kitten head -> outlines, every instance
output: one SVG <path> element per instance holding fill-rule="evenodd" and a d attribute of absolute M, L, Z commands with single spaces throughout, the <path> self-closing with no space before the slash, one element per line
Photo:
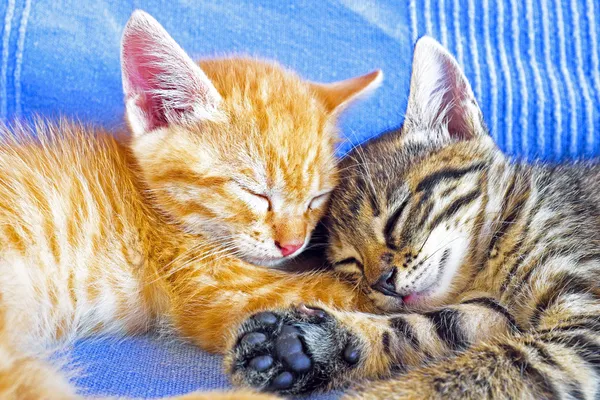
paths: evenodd
<path fill-rule="evenodd" d="M 370 289 L 374 300 L 385 310 L 406 306 L 428 306 L 440 304 L 463 287 L 458 269 L 468 258 L 478 231 L 481 227 L 486 198 L 486 169 L 502 156 L 487 132 L 470 86 L 453 57 L 433 39 L 425 37 L 418 41 L 415 48 L 408 105 L 405 122 L 401 130 L 385 134 L 353 150 L 342 162 L 340 184 L 332 196 L 328 226 L 330 233 L 329 259 L 338 270 L 354 275 Z"/>
<path fill-rule="evenodd" d="M 156 206 L 172 221 L 191 234 L 196 234 L 249 262 L 266 265 L 276 264 L 301 252 L 324 209 L 331 191 L 337 182 L 337 170 L 334 155 L 336 136 L 335 122 L 337 114 L 357 96 L 377 86 L 383 76 L 378 72 L 332 84 L 318 84 L 305 81 L 274 63 L 238 58 L 204 61 L 196 65 L 155 19 L 137 10 L 126 26 L 122 42 L 122 66 L 127 118 L 132 134 L 131 147 Z"/>

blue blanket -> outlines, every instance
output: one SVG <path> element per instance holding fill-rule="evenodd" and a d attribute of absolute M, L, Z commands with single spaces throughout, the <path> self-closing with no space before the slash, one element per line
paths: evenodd
<path fill-rule="evenodd" d="M 119 41 L 123 26 L 134 8 L 141 8 L 154 15 L 189 53 L 195 57 L 241 53 L 276 59 L 314 80 L 331 81 L 382 68 L 386 75 L 385 83 L 374 96 L 347 112 L 341 125 L 346 141 L 341 149 L 401 124 L 407 99 L 412 47 L 416 39 L 427 32 L 454 52 L 470 80 L 495 140 L 509 155 L 553 160 L 600 155 L 600 5 L 597 0 L 410 0 L 317 0 L 289 1 L 267 0 L 153 0 L 137 1 L 109 0 L 1 0 L 0 18 L 3 22 L 0 70 L 0 119 L 27 118 L 36 113 L 49 116 L 63 115 L 122 129 L 122 101 L 119 64 Z M 85 372 L 77 381 L 88 393 L 152 397 L 185 392 L 193 389 L 226 387 L 226 379 L 220 372 L 220 360 L 187 345 L 148 337 L 120 340 L 85 340 L 75 346 L 74 361 Z"/>

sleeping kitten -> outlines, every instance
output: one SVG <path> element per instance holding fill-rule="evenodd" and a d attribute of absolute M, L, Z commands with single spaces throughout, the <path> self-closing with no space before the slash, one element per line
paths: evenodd
<path fill-rule="evenodd" d="M 134 13 L 125 29 L 122 44 L 123 83 L 131 135 L 124 140 L 67 123 L 1 130 L 0 150 L 0 399 L 76 398 L 75 390 L 48 365 L 35 357 L 38 351 L 53 343 L 95 333 L 135 333 L 163 323 L 206 350 L 223 352 L 235 337 L 231 331 L 252 312 L 268 307 L 286 306 L 299 301 L 319 301 L 349 309 L 372 309 L 371 300 L 354 291 L 354 285 L 336 280 L 332 273 L 293 275 L 255 265 L 275 265 L 302 252 L 338 178 L 334 155 L 336 115 L 350 102 L 381 82 L 380 71 L 333 84 L 308 83 L 274 63 L 241 58 L 206 60 L 196 65 L 153 18 L 140 11 Z"/>
<path fill-rule="evenodd" d="M 588 162 L 563 165 L 529 165 L 507 159 L 494 144 L 485 127 L 470 86 L 453 57 L 431 38 L 423 38 L 416 44 L 406 120 L 401 130 L 387 133 L 352 151 L 341 164 L 341 183 L 332 196 L 328 225 L 330 237 L 329 258 L 335 268 L 357 282 L 381 308 L 391 310 L 403 305 L 403 313 L 380 316 L 307 306 L 269 313 L 272 324 L 267 326 L 251 318 L 240 331 L 241 337 L 257 330 L 266 333 L 269 340 L 254 347 L 237 345 L 231 355 L 235 379 L 263 388 L 285 373 L 294 375 L 287 386 L 277 387 L 283 393 L 293 393 L 350 382 L 362 378 L 382 378 L 398 372 L 398 377 L 365 385 L 355 398 L 365 399 L 598 399 L 600 388 L 600 166 Z M 284 361 L 293 352 L 280 344 L 291 330 L 302 344 L 294 353 L 309 356 L 313 368 L 301 372 L 284 362 L 259 372 L 252 366 L 256 356 L 268 354 Z"/>

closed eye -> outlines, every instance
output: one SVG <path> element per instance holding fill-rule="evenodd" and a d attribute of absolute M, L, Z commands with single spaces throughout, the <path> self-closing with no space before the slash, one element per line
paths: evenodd
<path fill-rule="evenodd" d="M 395 229 L 397 222 L 408 203 L 408 197 L 393 213 L 389 218 L 386 223 L 383 231 L 384 237 L 388 246 L 393 248 L 393 238 L 392 234 Z"/>
<path fill-rule="evenodd" d="M 363 265 L 356 258 L 352 257 L 349 257 L 333 263 L 333 267 L 354 266 L 358 267 L 358 268 L 361 272 L 363 269 Z"/>
<path fill-rule="evenodd" d="M 244 186 L 238 184 L 239 187 L 245 192 L 260 200 L 265 202 L 268 206 L 267 211 L 271 211 L 272 206 L 270 198 L 266 194 L 258 193 Z"/>

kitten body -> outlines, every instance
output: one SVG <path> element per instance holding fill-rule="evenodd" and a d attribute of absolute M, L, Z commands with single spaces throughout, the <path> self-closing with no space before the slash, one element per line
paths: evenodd
<path fill-rule="evenodd" d="M 126 27 L 122 45 L 123 81 L 130 134 L 119 138 L 67 122 L 1 129 L 0 156 L 0 395 L 3 399 L 40 398 L 77 398 L 73 388 L 37 355 L 51 345 L 94 333 L 130 334 L 165 327 L 210 351 L 223 352 L 236 337 L 231 331 L 249 314 L 263 308 L 315 300 L 350 309 L 372 307 L 370 300 L 354 292 L 352 285 L 338 280 L 330 273 L 292 275 L 255 264 L 274 265 L 293 257 L 304 248 L 338 178 L 334 157 L 336 114 L 357 95 L 377 84 L 381 77 L 379 72 L 333 84 L 309 83 L 274 63 L 241 58 L 202 61 L 198 67 L 153 18 L 142 12 L 135 12 Z"/>
<path fill-rule="evenodd" d="M 271 334 L 274 342 L 292 327 L 299 330 L 306 347 L 303 351 L 315 365 L 312 371 L 300 373 L 285 365 L 277 373 L 291 369 L 297 375 L 288 392 L 341 384 L 362 378 L 396 377 L 364 385 L 352 399 L 431 399 L 454 398 L 479 399 L 596 399 L 600 392 L 600 286 L 597 279 L 600 272 L 600 167 L 591 161 L 557 166 L 512 161 L 501 153 L 488 134 L 470 86 L 452 56 L 431 38 L 423 38 L 416 44 L 407 113 L 403 129 L 385 134 L 353 150 L 342 163 L 340 184 L 333 194 L 328 218 L 329 256 L 335 269 L 371 289 L 369 295 L 379 307 L 391 311 L 403 306 L 403 313 L 380 316 L 325 308 L 319 312 L 303 307 L 271 313 L 281 324 Z M 238 346 L 234 353 L 240 367 L 251 352 Z M 242 327 L 241 334 L 264 328 L 251 320 Z M 239 366 L 238 379 L 250 381 Z M 274 356 L 287 357 L 285 351 L 274 349 Z M 320 369 L 329 374 L 314 373 Z"/>

